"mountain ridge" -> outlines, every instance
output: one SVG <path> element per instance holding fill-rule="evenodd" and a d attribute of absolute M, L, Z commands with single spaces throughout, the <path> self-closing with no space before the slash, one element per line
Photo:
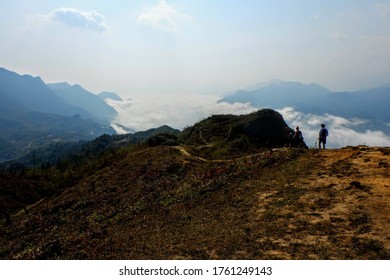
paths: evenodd
<path fill-rule="evenodd" d="M 0 97 L 1 99 L 5 98 L 11 106 L 12 111 L 24 112 L 33 111 L 54 114 L 70 115 L 79 114 L 86 117 L 90 117 L 90 115 L 84 110 L 76 106 L 71 106 L 63 102 L 58 96 L 54 95 L 40 77 L 33 77 L 30 75 L 21 75 L 3 68 L 0 68 Z M 10 111 L 10 108 L 6 107 L 3 102 L 0 106 L 2 111 Z"/>
<path fill-rule="evenodd" d="M 0 127 L 2 130 L 0 146 L 0 161 L 11 160 L 26 154 L 39 146 L 43 146 L 58 141 L 67 141 L 90 140 L 101 134 L 108 133 L 116 133 L 108 124 L 101 121 L 91 121 L 97 119 L 94 115 L 90 113 L 78 106 L 77 102 L 73 102 L 73 105 L 66 102 L 58 96 L 44 83 L 40 77 L 33 77 L 30 75 L 20 75 L 4 68 L 0 68 Z M 98 96 L 95 97 L 99 102 L 104 103 Z"/>
<path fill-rule="evenodd" d="M 78 84 L 72 85 L 66 82 L 59 83 L 48 83 L 47 86 L 59 97 L 68 104 L 75 106 L 80 106 L 90 114 L 97 120 L 109 123 L 113 119 L 117 116 L 117 112 L 110 106 L 100 98 L 96 95 L 88 91 Z"/>

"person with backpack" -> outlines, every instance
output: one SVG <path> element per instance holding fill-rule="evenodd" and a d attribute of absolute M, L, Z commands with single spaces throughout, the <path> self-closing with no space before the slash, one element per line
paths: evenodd
<path fill-rule="evenodd" d="M 286 126 L 285 129 L 285 147 L 291 147 L 292 143 L 292 139 L 294 132 L 289 126 Z"/>
<path fill-rule="evenodd" d="M 302 133 L 299 129 L 298 125 L 296 128 L 296 130 L 292 138 L 293 142 L 293 146 L 296 147 L 304 146 L 303 145 L 303 137 Z"/>
<path fill-rule="evenodd" d="M 321 150 L 321 142 L 323 145 L 323 149 L 325 149 L 326 141 L 326 139 L 328 135 L 328 131 L 325 127 L 325 124 L 321 124 L 321 130 L 319 132 L 319 139 L 318 137 L 319 143 L 319 147 Z"/>

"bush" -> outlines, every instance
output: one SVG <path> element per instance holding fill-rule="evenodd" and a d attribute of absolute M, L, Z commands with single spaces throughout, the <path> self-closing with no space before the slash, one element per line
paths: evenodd
<path fill-rule="evenodd" d="M 154 146 L 175 146 L 179 144 L 178 141 L 178 139 L 176 135 L 167 132 L 163 132 L 152 136 L 147 139 L 146 142 L 149 146 L 153 147 Z"/>

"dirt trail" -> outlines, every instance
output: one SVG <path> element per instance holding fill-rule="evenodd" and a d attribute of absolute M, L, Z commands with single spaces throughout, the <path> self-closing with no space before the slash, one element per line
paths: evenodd
<path fill-rule="evenodd" d="M 272 151 L 262 152 L 251 154 L 234 158 L 226 159 L 209 159 L 191 154 L 185 147 L 181 146 L 174 146 L 173 148 L 177 149 L 178 150 L 184 155 L 188 157 L 197 159 L 204 162 L 216 162 L 214 163 L 223 162 L 233 162 L 233 161 L 242 159 L 249 158 L 261 155 L 263 155 L 266 153 L 270 155 L 268 156 L 272 156 Z M 274 151 L 279 149 L 273 149 Z"/>
<path fill-rule="evenodd" d="M 188 157 L 195 158 L 204 162 L 208 162 L 209 160 L 206 159 L 201 157 L 195 156 L 191 154 L 182 146 L 174 146 L 174 148 L 178 150 L 184 155 Z"/>

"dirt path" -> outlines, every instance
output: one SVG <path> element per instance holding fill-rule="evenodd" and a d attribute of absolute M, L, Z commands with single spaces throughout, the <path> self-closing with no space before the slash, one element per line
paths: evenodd
<path fill-rule="evenodd" d="M 204 162 L 208 162 L 209 160 L 206 159 L 201 157 L 195 156 L 191 154 L 182 146 L 174 146 L 174 148 L 178 150 L 184 155 L 188 157 L 195 158 L 199 160 Z"/>
<path fill-rule="evenodd" d="M 259 155 L 263 155 L 266 153 L 270 155 L 268 156 L 272 156 L 272 151 L 271 151 L 256 153 L 235 158 L 227 159 L 208 159 L 191 154 L 184 146 L 174 146 L 173 148 L 177 149 L 178 150 L 184 155 L 188 157 L 197 159 L 204 162 L 216 162 L 214 163 L 223 162 L 233 162 L 233 161 L 242 159 L 254 157 Z M 273 149 L 276 150 L 278 149 Z"/>

